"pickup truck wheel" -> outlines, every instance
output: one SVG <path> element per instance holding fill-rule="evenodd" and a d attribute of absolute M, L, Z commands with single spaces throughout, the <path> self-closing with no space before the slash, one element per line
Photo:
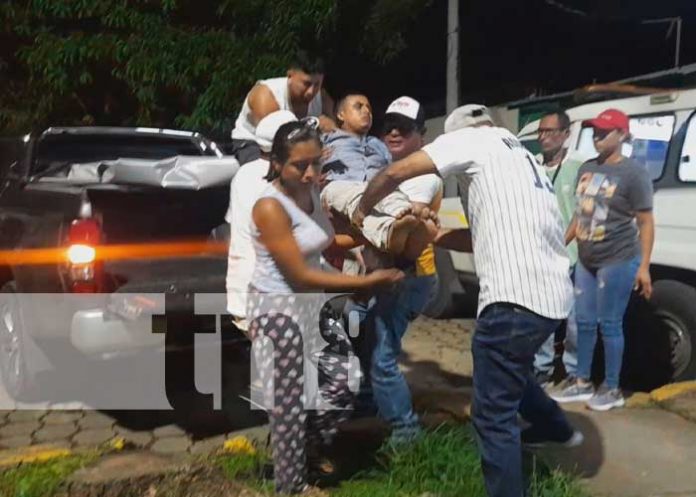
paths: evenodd
<path fill-rule="evenodd" d="M 27 368 L 24 343 L 24 328 L 16 292 L 15 282 L 8 282 L 0 288 L 0 377 L 7 392 L 13 399 L 20 400 L 26 397 L 33 383 L 33 379 Z"/>
<path fill-rule="evenodd" d="M 670 347 L 670 359 L 672 374 L 672 381 L 679 381 L 692 380 L 696 378 L 696 288 L 676 281 L 666 280 L 654 282 L 653 293 L 650 302 L 655 316 L 659 323 L 661 332 L 667 333 Z"/>

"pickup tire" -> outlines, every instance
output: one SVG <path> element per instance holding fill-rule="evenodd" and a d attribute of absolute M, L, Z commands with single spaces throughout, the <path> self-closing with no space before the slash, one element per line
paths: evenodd
<path fill-rule="evenodd" d="M 660 280 L 654 283 L 652 297 L 650 301 L 653 312 L 659 323 L 660 331 L 668 334 L 670 349 L 671 377 L 672 381 L 682 381 L 696 379 L 696 288 L 680 282 L 671 280 Z"/>
<path fill-rule="evenodd" d="M 23 400 L 28 396 L 34 384 L 34 378 L 27 367 L 25 351 L 25 336 L 24 321 L 22 317 L 14 281 L 11 281 L 0 287 L 0 378 L 8 394 L 15 400 Z"/>

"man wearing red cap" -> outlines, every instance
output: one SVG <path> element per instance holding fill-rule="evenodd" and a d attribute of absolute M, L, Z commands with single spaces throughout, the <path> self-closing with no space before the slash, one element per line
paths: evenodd
<path fill-rule="evenodd" d="M 628 116 L 619 110 L 609 109 L 582 124 L 594 128 L 593 140 L 598 156 L 584 164 L 579 170 L 576 193 L 578 204 L 575 216 L 566 234 L 566 243 L 577 238 L 579 253 L 575 283 L 576 311 L 578 331 L 578 359 L 577 382 L 551 397 L 560 402 L 587 401 L 588 408 L 601 411 L 623 406 L 625 402 L 619 384 L 624 349 L 623 318 L 632 290 L 637 288 L 643 297 L 650 298 L 652 289 L 649 268 L 654 239 L 654 220 L 652 212 L 652 183 L 646 169 L 631 159 L 622 155 L 622 146 L 630 137 Z M 598 324 L 601 329 L 605 354 L 605 382 L 596 390 L 590 380 Z"/>

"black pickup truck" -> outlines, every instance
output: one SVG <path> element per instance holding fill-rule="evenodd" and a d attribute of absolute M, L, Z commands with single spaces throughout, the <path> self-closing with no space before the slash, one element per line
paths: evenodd
<path fill-rule="evenodd" d="M 211 234 L 223 224 L 229 198 L 229 182 L 198 189 L 170 188 L 135 181 L 103 180 L 104 164 L 127 158 L 134 163 L 195 156 L 214 160 L 225 158 L 217 145 L 199 134 L 174 130 L 141 128 L 67 127 L 50 128 L 38 135 L 0 139 L 0 298 L 0 372 L 6 391 L 17 399 L 31 383 L 35 367 L 26 357 L 31 348 L 36 353 L 60 343 L 89 358 L 113 355 L 157 342 L 157 335 L 133 337 L 130 312 L 138 309 L 138 301 L 118 300 L 119 295 L 175 294 L 225 293 L 226 254 L 223 243 L 210 244 Z M 33 295 L 55 300 L 65 296 L 82 296 L 44 312 L 28 311 L 26 303 Z M 75 165 L 84 165 L 95 174 L 76 174 Z"/>

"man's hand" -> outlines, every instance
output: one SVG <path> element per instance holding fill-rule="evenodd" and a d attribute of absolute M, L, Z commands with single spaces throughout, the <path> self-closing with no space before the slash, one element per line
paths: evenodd
<path fill-rule="evenodd" d="M 406 276 L 401 270 L 390 268 L 392 269 L 378 269 L 366 276 L 374 287 L 379 288 L 389 287 L 401 281 Z"/>
<path fill-rule="evenodd" d="M 473 243 L 470 230 L 462 228 L 458 229 L 440 228 L 433 242 L 437 246 L 450 250 L 470 253 L 473 252 Z"/>
<path fill-rule="evenodd" d="M 354 211 L 351 218 L 351 224 L 360 230 L 363 226 L 364 220 L 366 216 L 365 215 L 360 209 L 360 207 L 357 207 Z"/>

